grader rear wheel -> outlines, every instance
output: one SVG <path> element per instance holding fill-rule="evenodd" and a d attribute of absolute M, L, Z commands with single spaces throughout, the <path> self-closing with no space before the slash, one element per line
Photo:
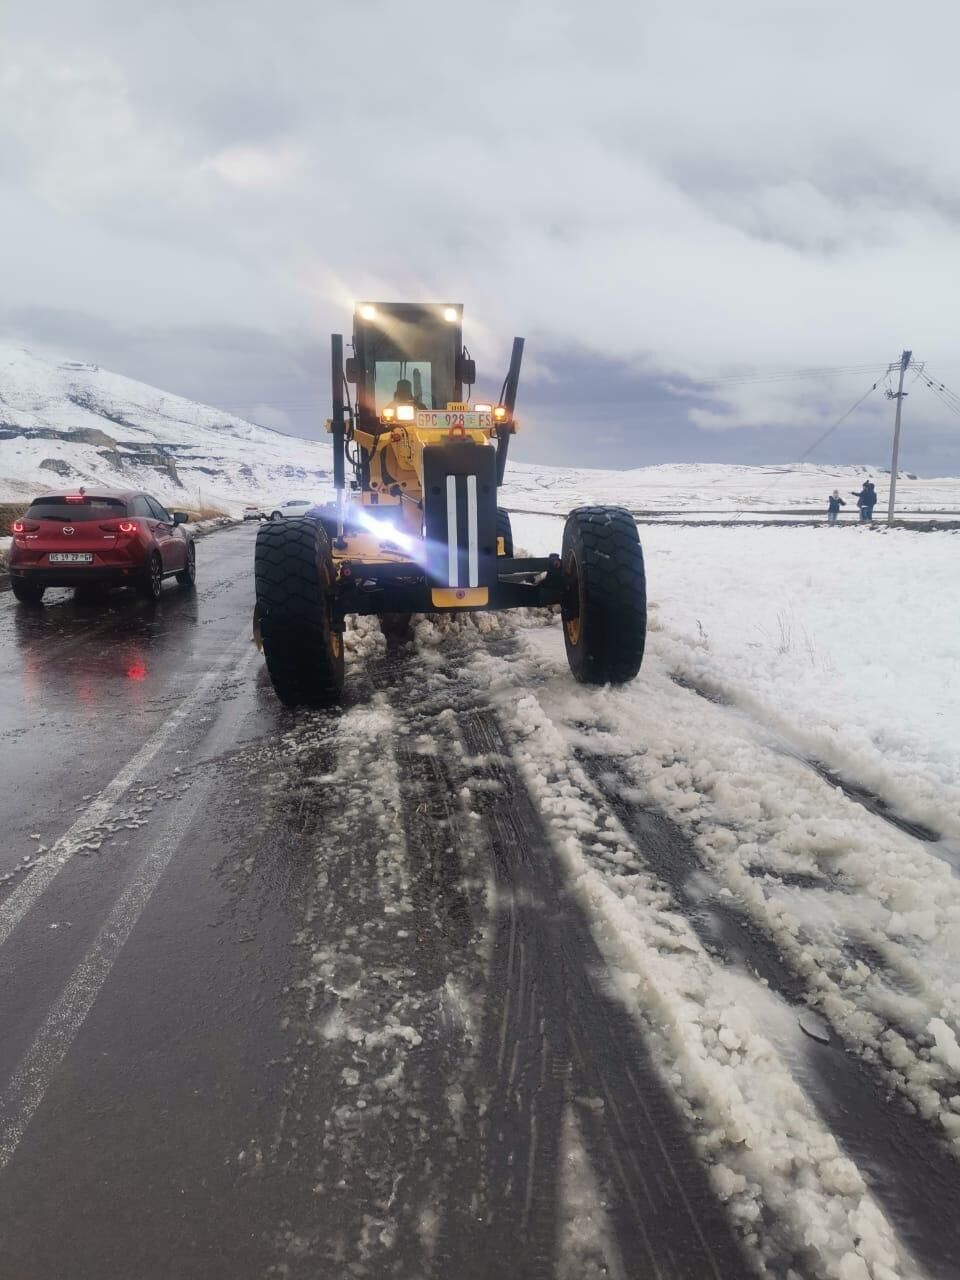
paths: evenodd
<path fill-rule="evenodd" d="M 568 515 L 564 530 L 561 557 L 565 594 L 561 608 L 565 646 L 571 671 L 578 682 L 597 685 L 626 683 L 635 677 L 642 663 L 646 630 L 646 592 L 643 556 L 635 522 L 627 511 L 613 507 L 594 506 L 575 509 Z"/>
<path fill-rule="evenodd" d="M 334 569 L 329 539 L 321 522 L 305 519 L 289 519 L 263 524 L 258 531 L 255 555 L 256 625 L 271 681 L 279 699 L 287 706 L 329 707 L 339 702 L 344 684 L 344 657 L 342 633 L 334 626 L 328 592 L 334 581 Z"/>

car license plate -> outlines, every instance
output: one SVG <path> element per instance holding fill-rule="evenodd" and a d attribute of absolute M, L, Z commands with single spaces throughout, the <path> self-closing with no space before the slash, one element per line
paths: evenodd
<path fill-rule="evenodd" d="M 63 553 L 49 553 L 48 560 L 53 563 L 91 563 L 93 559 L 93 553 L 69 552 Z"/>
<path fill-rule="evenodd" d="M 464 428 L 465 430 L 490 428 L 493 424 L 492 413 L 469 411 L 418 411 L 416 422 L 419 428 Z"/>

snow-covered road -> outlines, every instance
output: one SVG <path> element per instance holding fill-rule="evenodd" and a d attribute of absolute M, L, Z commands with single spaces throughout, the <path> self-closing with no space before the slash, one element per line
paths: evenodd
<path fill-rule="evenodd" d="M 98 621 L 57 600 L 35 616 L 7 610 L 9 687 L 30 693 L 21 742 L 84 741 L 123 709 L 115 753 L 51 758 L 46 770 L 66 804 L 52 809 L 23 748 L 8 763 L 29 806 L 13 825 L 2 900 L 17 905 L 39 871 L 37 898 L 3 943 L 0 1133 L 12 1135 L 0 1185 L 4 1247 L 24 1278 L 55 1273 L 69 1252 L 78 1274 L 403 1277 L 782 1277 L 786 1280 L 909 1280 L 960 1274 L 960 1225 L 954 1212 L 960 1153 L 960 881 L 956 866 L 960 747 L 944 719 L 960 711 L 947 600 L 957 589 L 953 535 L 645 529 L 653 608 L 645 667 L 626 689 L 585 689 L 570 680 L 557 619 L 548 613 L 417 619 L 410 641 L 389 647 L 372 621 L 349 629 L 347 698 L 342 712 L 288 714 L 229 648 L 249 615 L 251 530 L 233 529 L 203 542 L 207 578 L 189 608 L 172 594 L 153 619 L 122 603 Z M 59 1038 L 29 1116 L 17 1102 L 42 1036 L 102 937 L 114 947 L 100 987 Z M 35 837 L 53 851 L 80 810 L 116 803 L 116 766 L 137 802 L 49 878 Z M 157 869 L 141 919 L 120 933 L 110 924 L 147 866 Z M 557 546 L 559 520 L 518 518 L 516 541 L 537 552 Z M 88 1166 L 54 1235 L 39 1240 L 66 1173 Z M 901 626 L 863 630 L 878 592 L 907 602 Z M 148 747 L 170 785 L 163 805 L 135 763 Z"/>
<path fill-rule="evenodd" d="M 419 622 L 413 646 L 387 659 L 371 627 L 352 632 L 353 668 L 361 680 L 375 670 L 380 699 L 350 709 L 337 729 L 345 748 L 328 780 L 356 791 L 356 806 L 323 835 L 331 850 L 318 864 L 325 889 L 333 848 L 343 849 L 361 814 L 382 827 L 377 877 L 401 877 L 382 889 L 387 912 L 410 912 L 410 934 L 448 933 L 457 955 L 456 975 L 416 971 L 420 1002 L 392 994 L 386 1019 L 392 1055 L 363 1086 L 367 1041 L 380 1045 L 386 1009 L 378 1002 L 367 1028 L 361 989 L 382 986 L 382 967 L 364 965 L 355 926 L 343 929 L 357 984 L 343 1004 L 333 949 L 313 950 L 330 929 L 307 929 L 307 950 L 322 961 L 305 980 L 311 998 L 325 1001 L 324 1033 L 342 1041 L 351 1093 L 343 1114 L 369 1178 L 368 1108 L 379 1117 L 378 1080 L 403 1078 L 420 1143 L 446 1126 L 458 1168 L 426 1253 L 407 1275 L 439 1258 L 470 1275 L 533 1265 L 553 1232 L 568 1240 L 570 1274 L 638 1274 L 648 1223 L 681 1213 L 668 1233 L 695 1248 L 676 1274 L 738 1274 L 716 1205 L 724 1204 L 746 1255 L 767 1275 L 834 1276 L 846 1280 L 955 1274 L 960 1234 L 948 1211 L 957 1177 L 958 1086 L 955 942 L 959 883 L 931 840 L 906 833 L 895 805 L 884 814 L 873 793 L 839 789 L 744 711 L 712 703 L 676 681 L 657 634 L 638 683 L 623 691 L 572 687 L 555 618 L 525 616 Z M 447 1063 L 446 1110 L 425 1111 L 409 1039 L 446 1016 L 459 1027 L 463 1046 Z M 380 1176 L 391 1211 L 367 1224 L 365 1262 L 384 1272 L 397 1241 L 415 1238 L 387 1191 L 398 1166 L 387 1151 Z M 891 933 L 892 907 L 929 892 L 937 929 L 922 945 Z M 651 1178 L 668 1198 L 661 1204 L 635 1197 Z M 691 1149 L 708 1173 L 712 1195 L 700 1185 Z M 368 785 L 376 764 L 395 788 Z M 357 1186 L 347 1181 L 344 1208 L 356 1201 Z"/>

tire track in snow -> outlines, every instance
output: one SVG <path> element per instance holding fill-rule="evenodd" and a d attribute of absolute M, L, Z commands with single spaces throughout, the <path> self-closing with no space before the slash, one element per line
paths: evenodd
<path fill-rule="evenodd" d="M 933 1276 L 947 1280 L 960 1272 L 960 1222 L 952 1211 L 959 1174 L 956 1159 L 923 1121 L 895 1097 L 883 1072 L 862 1059 L 846 1052 L 833 1034 L 828 1045 L 809 1038 L 793 1069 L 809 1098 L 861 1172 L 902 1239 Z M 806 1010 L 807 979 L 792 969 L 788 957 L 721 888 L 685 833 L 664 815 L 642 803 L 620 757 L 578 749 L 575 754 L 590 779 L 634 840 L 638 858 L 666 882 L 707 949 L 727 964 L 742 964 L 794 1009 Z"/>
<path fill-rule="evenodd" d="M 365 640 L 351 670 L 344 712 L 295 714 L 267 785 L 271 826 L 279 826 L 299 869 L 300 928 L 296 936 L 294 972 L 281 1000 L 291 1052 L 283 1063 L 282 1112 L 276 1133 L 265 1143 L 264 1162 L 292 1188 L 274 1238 L 277 1272 L 293 1280 L 312 1280 L 318 1273 L 397 1278 L 430 1274 L 436 1257 L 442 1189 L 453 1177 L 470 1133 L 470 984 L 482 980 L 483 888 L 459 872 L 469 859 L 468 842 L 461 839 L 458 805 L 444 783 L 444 758 L 420 743 L 414 703 L 397 712 L 387 695 L 398 678 L 393 662 Z"/>
<path fill-rule="evenodd" d="M 788 949 L 798 942 L 827 954 L 820 964 L 828 980 L 817 1001 L 836 1005 L 835 1025 L 850 1016 L 871 1019 L 874 1027 L 859 1027 L 857 1051 L 880 1063 L 900 1092 L 935 1126 L 939 1137 L 946 1128 L 955 1140 L 960 1134 L 953 1097 L 959 1095 L 955 1070 L 930 1071 L 931 1019 L 938 1018 L 957 1026 L 954 938 L 960 909 L 956 890 L 945 875 L 956 876 L 960 844 L 893 812 L 881 797 L 871 806 L 863 801 L 874 794 L 861 784 L 833 785 L 840 777 L 795 749 L 781 732 L 768 728 L 749 711 L 735 707 L 713 684 L 702 686 L 672 675 L 669 679 L 719 707 L 704 711 L 721 725 L 738 726 L 737 753 L 744 761 L 753 753 L 758 774 L 756 795 L 765 815 L 750 834 L 735 825 L 730 830 L 748 845 L 776 842 L 769 829 L 771 809 L 764 791 L 774 770 L 767 770 L 765 761 L 799 764 L 822 778 L 826 791 L 814 784 L 800 810 L 806 829 L 821 832 L 828 851 L 825 860 L 837 867 L 816 884 L 785 877 L 779 868 L 742 866 L 749 874 L 801 890 L 797 895 L 781 894 L 776 909 L 802 918 L 794 937 L 779 936 Z M 837 826 L 855 815 L 855 839 L 837 840 Z M 892 831 L 887 845 L 882 826 L 858 819 L 864 810 L 881 819 Z M 699 833 L 714 842 L 721 824 L 711 818 Z M 927 912 L 927 926 L 909 924 L 911 914 Z M 860 969 L 851 986 L 843 971 Z M 798 780 L 782 776 L 781 785 L 798 787 Z M 823 897 L 802 894 L 804 888 L 823 890 Z M 863 896 L 863 910 L 857 911 L 857 893 Z M 937 839 L 922 839 L 925 831 Z"/>
<path fill-rule="evenodd" d="M 482 636 L 469 624 L 446 628 L 440 665 L 426 652 L 408 656 L 388 673 L 395 712 L 410 717 L 408 741 L 422 731 L 441 754 L 428 771 L 451 790 L 464 784 L 478 840 L 495 882 L 481 1044 L 471 1094 L 483 1100 L 483 1112 L 451 1173 L 433 1275 L 483 1277 L 495 1274 L 554 1277 L 561 1212 L 560 1157 L 566 1107 L 576 1104 L 598 1179 L 606 1188 L 614 1236 L 628 1275 L 741 1277 L 747 1268 L 727 1214 L 711 1187 L 670 1089 L 665 1085 L 633 1020 L 606 988 L 605 965 L 580 904 L 571 894 L 534 802 L 517 773 L 485 683 L 462 675 L 476 651 L 507 665 L 518 650 L 512 628 L 488 628 Z"/>
<path fill-rule="evenodd" d="M 917 1275 L 851 1162 L 845 1159 L 799 1089 L 787 1063 L 774 1052 L 756 1020 L 757 1005 L 765 1016 L 776 1003 L 760 984 L 711 965 L 707 953 L 688 939 L 669 895 L 627 850 L 632 842 L 573 759 L 570 737 L 559 732 L 527 689 L 542 688 L 539 698 L 560 695 L 563 717 L 580 703 L 594 717 L 597 700 L 611 708 L 619 703 L 618 691 L 574 690 L 553 668 L 553 657 L 544 663 L 540 639 L 497 689 L 501 713 L 517 763 L 551 831 L 559 861 L 578 877 L 578 897 L 590 905 L 591 918 L 632 1016 L 650 1028 L 660 1071 L 665 1073 L 695 1127 L 702 1115 L 707 1126 L 698 1139 L 708 1163 L 716 1163 L 716 1182 L 771 1274 L 784 1274 L 792 1267 L 798 1276 L 866 1274 L 864 1258 L 877 1264 L 879 1274 Z M 637 709 L 629 707 L 627 738 L 634 741 Z M 491 669 L 479 654 L 474 662 L 475 678 Z M 788 1036 L 803 1041 L 788 1015 Z M 738 1002 L 749 1012 L 734 1017 Z"/>
<path fill-rule="evenodd" d="M 892 805 L 866 785 L 851 778 L 821 761 L 794 748 L 784 741 L 780 747 L 783 753 L 800 762 L 810 769 L 829 785 L 841 791 L 852 801 L 898 830 L 922 842 L 936 845 L 944 841 L 943 834 L 927 824 L 900 814 Z M 735 699 L 716 686 L 703 684 L 678 673 L 672 673 L 670 679 L 678 686 L 717 706 L 729 708 L 760 725 L 756 715 L 738 706 Z M 948 841 L 943 851 L 935 849 L 930 850 L 960 871 Z M 766 726 L 762 726 L 767 733 L 775 732 Z"/>
<path fill-rule="evenodd" d="M 555 1273 L 559 1186 L 558 1158 L 566 1103 L 579 1097 L 589 1119 L 587 1143 L 601 1181 L 609 1189 L 615 1237 L 629 1273 L 672 1276 L 742 1276 L 747 1268 L 726 1212 L 713 1191 L 673 1097 L 657 1071 L 634 1021 L 606 988 L 605 966 L 579 902 L 571 895 L 536 806 L 518 774 L 484 682 L 462 676 L 477 651 L 506 668 L 518 648 L 511 628 L 480 636 L 467 626 L 446 636 L 442 670 L 433 672 L 439 691 L 425 697 L 423 676 L 416 677 L 423 704 L 452 711 L 462 746 L 471 809 L 477 813 L 496 887 L 479 1078 L 488 1100 L 471 1160 L 461 1169 L 448 1203 L 441 1250 L 445 1266 L 435 1274 L 551 1276 Z"/>
<path fill-rule="evenodd" d="M 455 1097 L 462 1102 L 459 1142 L 444 1171 L 434 1167 L 432 1186 L 424 1181 L 420 1194 L 442 1204 L 431 1274 L 439 1280 L 457 1273 L 467 1277 L 507 1274 L 547 1280 L 555 1275 L 559 1188 L 559 1153 L 567 1056 L 558 1057 L 545 1031 L 540 954 L 530 954 L 526 923 L 518 920 L 518 903 L 497 898 L 468 986 L 475 993 L 476 1019 L 471 1046 L 459 1045 L 460 1063 L 448 1063 L 458 1081 Z M 473 791 L 480 787 L 494 807 L 508 799 L 495 773 L 470 761 L 463 733 L 464 721 L 479 714 L 485 691 L 459 679 L 458 669 L 478 638 L 454 629 L 443 648 L 450 669 L 424 675 L 411 648 L 399 652 L 376 673 L 405 727 L 396 744 L 406 839 L 418 895 L 428 906 L 441 939 L 448 936 L 455 955 L 465 927 L 464 875 L 468 862 L 474 878 L 482 877 L 484 893 L 472 903 L 472 917 L 487 916 L 486 883 L 490 875 L 489 852 Z M 493 634 L 489 650 L 502 656 L 512 648 L 512 637 Z"/>

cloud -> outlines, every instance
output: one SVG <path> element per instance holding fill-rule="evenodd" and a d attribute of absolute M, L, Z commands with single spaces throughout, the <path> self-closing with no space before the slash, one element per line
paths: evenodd
<path fill-rule="evenodd" d="M 288 184 L 296 175 L 303 162 L 303 157 L 299 148 L 284 143 L 273 148 L 262 146 L 244 146 L 227 148 L 217 153 L 206 162 L 207 166 L 227 183 L 240 188 L 252 188 Z"/>
<path fill-rule="evenodd" d="M 694 0 L 688 5 L 494 0 L 459 17 L 438 0 L 328 7 L 297 0 L 143 6 L 100 0 L 81 6 L 52 2 L 11 10 L 0 55 L 0 274 L 7 317 L 20 316 L 24 339 L 58 341 L 81 313 L 90 321 L 76 336 L 86 352 L 112 329 L 111 350 L 172 387 L 277 407 L 302 427 L 286 400 L 328 395 L 298 372 L 276 385 L 287 352 L 323 371 L 328 332 L 348 328 L 353 297 L 454 297 L 465 301 L 469 344 L 484 367 L 504 368 L 513 332 L 528 337 L 530 396 L 560 384 L 571 398 L 570 421 L 588 415 L 603 378 L 566 379 L 557 353 L 589 352 L 613 394 L 629 395 L 637 368 L 655 389 L 659 410 L 689 427 L 676 448 L 747 446 L 736 427 L 783 433 L 779 445 L 841 413 L 860 391 L 854 384 L 724 383 L 738 369 L 885 364 L 906 344 L 945 368 L 954 354 L 954 300 L 944 282 L 960 276 L 960 158 L 952 138 L 960 100 L 953 62 L 960 13 L 944 1 L 921 0 L 910 12 L 911 57 L 904 59 L 892 4 Z M 620 450 L 634 448 L 631 401 L 616 405 Z M 928 433 L 930 456 L 948 457 L 935 406 Z"/>

